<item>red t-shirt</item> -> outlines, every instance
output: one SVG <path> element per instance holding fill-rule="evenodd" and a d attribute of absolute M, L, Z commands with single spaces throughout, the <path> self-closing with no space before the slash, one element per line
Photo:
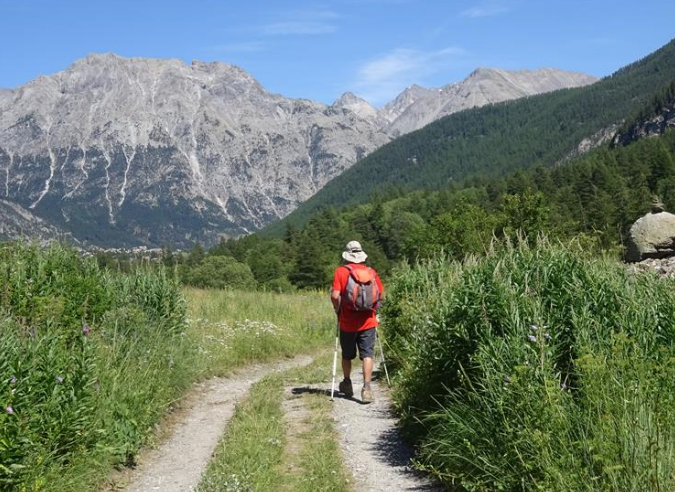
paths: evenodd
<path fill-rule="evenodd" d="M 375 311 L 354 311 L 347 308 L 341 308 L 338 316 L 338 320 L 341 330 L 348 332 L 354 332 L 361 331 L 378 326 L 378 322 Z M 349 275 L 349 270 L 342 265 L 335 270 L 332 285 L 332 289 L 343 293 L 346 287 Z M 375 272 L 376 281 L 382 295 L 384 293 L 384 289 L 378 274 Z M 363 269 L 368 268 L 367 265 L 351 263 L 349 265 L 355 269 Z"/>

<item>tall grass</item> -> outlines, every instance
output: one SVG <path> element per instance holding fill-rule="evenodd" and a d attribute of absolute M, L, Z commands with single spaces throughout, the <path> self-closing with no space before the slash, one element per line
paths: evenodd
<path fill-rule="evenodd" d="M 95 262 L 81 258 L 72 250 L 54 244 L 47 250 L 20 244 L 1 246 L 0 256 L 0 490 L 73 490 L 95 482 L 112 463 L 132 463 L 139 447 L 169 403 L 195 377 L 190 360 L 197 354 L 182 332 L 185 315 L 185 304 L 178 285 L 161 271 L 139 271 L 123 277 L 98 270 Z"/>
<path fill-rule="evenodd" d="M 468 490 L 637 491 L 675 490 L 675 282 L 650 275 L 630 275 L 621 263 L 591 258 L 575 248 L 543 243 L 531 248 L 524 244 L 496 249 L 483 259 L 470 259 L 461 264 L 440 260 L 400 269 L 390 287 L 388 301 L 383 314 L 390 355 L 397 367 L 395 400 L 407 430 L 420 444 L 420 465 L 438 475 L 447 484 Z"/>
<path fill-rule="evenodd" d="M 332 311 L 326 295 L 315 293 L 294 296 L 228 291 L 183 290 L 174 278 L 162 269 L 142 269 L 122 275 L 99 269 L 94 259 L 85 259 L 69 248 L 55 245 L 45 249 L 23 244 L 0 245 L 0 490 L 23 491 L 43 490 L 58 491 L 87 490 L 98 486 L 113 466 L 133 465 L 139 448 L 146 442 L 168 407 L 182 397 L 193 381 L 216 374 L 224 374 L 239 366 L 331 345 Z M 186 296 L 191 304 L 188 316 Z"/>
<path fill-rule="evenodd" d="M 184 292 L 188 302 L 188 334 L 197 344 L 202 355 L 202 373 L 210 375 L 222 375 L 239 366 L 310 351 L 320 347 L 330 347 L 335 319 L 327 293 L 307 292 L 300 294 L 278 294 L 266 292 L 248 292 L 232 290 L 205 290 L 186 288 Z"/>

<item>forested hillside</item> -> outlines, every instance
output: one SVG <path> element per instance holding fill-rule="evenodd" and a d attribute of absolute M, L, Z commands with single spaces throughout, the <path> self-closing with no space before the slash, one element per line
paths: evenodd
<path fill-rule="evenodd" d="M 662 136 L 640 140 L 625 147 L 596 149 L 586 156 L 559 167 L 539 166 L 532 170 L 514 172 L 504 177 L 474 179 L 462 186 L 451 186 L 435 191 L 418 191 L 386 197 L 379 195 L 369 203 L 341 210 L 329 207 L 315 213 L 303 227 L 298 229 L 288 226 L 281 238 L 267 238 L 256 235 L 222 242 L 205 255 L 198 245 L 184 262 L 185 280 L 196 285 L 207 286 L 216 278 L 225 278 L 238 285 L 259 286 L 275 290 L 287 290 L 297 288 L 326 288 L 346 240 L 359 239 L 370 256 L 369 261 L 385 274 L 394 262 L 434 256 L 442 251 L 458 260 L 469 254 L 483 252 L 493 239 L 515 239 L 519 233 L 531 237 L 544 232 L 550 237 L 563 239 L 577 237 L 588 245 L 621 253 L 626 231 L 636 219 L 647 212 L 654 195 L 660 195 L 669 210 L 675 210 L 675 132 L 671 131 Z"/>
<path fill-rule="evenodd" d="M 505 175 L 515 170 L 554 165 L 574 151 L 582 141 L 613 125 L 633 118 L 675 79 L 675 40 L 659 50 L 590 86 L 561 91 L 461 112 L 435 122 L 420 130 L 397 139 L 368 156 L 333 180 L 282 222 L 300 224 L 308 220 L 313 211 L 329 205 L 338 206 L 365 202 L 377 193 L 397 188 L 407 191 L 428 188 L 440 188 L 459 182 L 468 177 Z M 268 232 L 279 233 L 284 226 L 278 223 L 268 228 Z"/>

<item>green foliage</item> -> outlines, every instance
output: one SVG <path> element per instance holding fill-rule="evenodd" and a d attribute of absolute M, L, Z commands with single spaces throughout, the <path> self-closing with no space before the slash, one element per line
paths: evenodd
<path fill-rule="evenodd" d="M 82 259 L 75 251 L 56 245 L 45 249 L 19 244 L 4 244 L 0 249 L 0 346 L 3 352 L 0 361 L 0 490 L 39 490 L 65 479 L 59 471 L 86 459 L 91 460 L 89 469 L 103 466 L 104 462 L 132 463 L 136 452 L 167 405 L 192 377 L 191 366 L 183 364 L 191 350 L 181 333 L 185 315 L 185 305 L 176 282 L 162 272 L 138 271 L 124 276 L 101 271 L 94 259 Z"/>
<path fill-rule="evenodd" d="M 396 405 L 407 430 L 417 439 L 421 449 L 420 466 L 437 474 L 444 482 L 470 490 L 624 491 L 669 490 L 675 486 L 675 282 L 647 274 L 629 274 L 622 264 L 592 258 L 575 247 L 552 246 L 543 241 L 532 249 L 522 242 L 516 247 L 499 247 L 480 260 L 470 258 L 461 263 L 439 258 L 414 267 L 404 266 L 393 277 L 383 315 L 389 360 L 396 369 Z"/>
<path fill-rule="evenodd" d="M 222 442 L 217 448 L 215 456 L 198 488 L 199 492 L 234 491 L 250 492 L 278 490 L 281 479 L 279 467 L 283 456 L 284 432 L 283 413 L 281 407 L 281 401 L 283 389 L 281 377 L 267 377 L 254 386 L 246 401 L 238 406 Z"/>
<path fill-rule="evenodd" d="M 256 286 L 256 282 L 249 266 L 231 257 L 225 256 L 209 256 L 200 263 L 193 266 L 185 265 L 184 272 L 182 276 L 184 282 L 189 285 L 204 288 L 216 288 L 221 289 L 225 288 L 248 289 L 252 289 Z"/>
<path fill-rule="evenodd" d="M 675 41 L 671 41 L 656 52 L 587 87 L 563 90 L 460 112 L 446 117 L 412 133 L 400 137 L 369 155 L 328 183 L 316 194 L 284 220 L 304 224 L 313 213 L 327 206 L 343 206 L 366 202 L 380 192 L 396 187 L 406 190 L 442 188 L 461 181 L 468 177 L 502 176 L 520 169 L 530 169 L 540 165 L 553 166 L 563 159 L 583 140 L 614 124 L 618 123 L 641 110 L 664 91 L 675 78 Z M 283 222 L 267 230 L 281 232 Z"/>
<path fill-rule="evenodd" d="M 204 356 L 198 362 L 204 365 L 199 372 L 210 375 L 227 375 L 233 368 L 248 364 L 289 356 L 323 346 L 329 346 L 334 332 L 335 318 L 327 294 L 307 291 L 301 295 L 259 291 L 251 292 L 231 290 L 206 290 L 190 288 L 184 290 L 189 306 L 187 335 L 197 343 L 199 352 Z"/>
<path fill-rule="evenodd" d="M 582 238 L 586 245 L 619 254 L 632 222 L 648 211 L 654 195 L 661 195 L 668 209 L 675 209 L 675 131 L 670 131 L 661 136 L 637 141 L 626 147 L 597 149 L 584 157 L 555 168 L 539 167 L 530 171 L 520 171 L 503 178 L 475 179 L 458 186 L 438 191 L 415 191 L 387 200 L 380 196 L 376 201 L 338 211 L 329 208 L 316 214 L 302 229 L 289 229 L 283 239 L 249 236 L 239 241 L 249 248 L 250 254 L 242 256 L 258 273 L 259 281 L 286 272 L 279 282 L 290 281 L 294 287 L 322 289 L 328 285 L 333 270 L 340 262 L 339 254 L 348 240 L 355 239 L 361 241 L 372 265 L 385 277 L 393 263 L 404 259 L 412 262 L 419 258 L 429 258 L 441 253 L 459 260 L 470 254 L 483 254 L 493 241 L 515 241 L 517 237 L 534 238 L 541 233 L 559 239 Z M 232 240 L 231 251 L 241 251 L 241 244 Z"/>

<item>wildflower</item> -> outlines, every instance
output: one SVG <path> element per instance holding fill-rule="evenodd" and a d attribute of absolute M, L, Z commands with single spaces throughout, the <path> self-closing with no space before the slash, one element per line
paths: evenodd
<path fill-rule="evenodd" d="M 12 406 L 7 406 L 5 410 L 7 414 L 13 415 L 15 412 Z"/>
<path fill-rule="evenodd" d="M 539 328 L 536 324 L 532 324 L 530 327 L 531 330 L 535 332 L 539 330 Z"/>
<path fill-rule="evenodd" d="M 85 336 L 89 334 L 90 332 L 90 327 L 86 324 L 84 324 L 82 328 L 82 332 Z"/>
<path fill-rule="evenodd" d="M 528 334 L 528 340 L 531 342 L 536 342 L 537 339 L 536 336 L 530 334 L 529 336 Z"/>
<path fill-rule="evenodd" d="M 15 384 L 17 382 L 17 378 L 16 376 L 12 376 L 10 379 L 10 384 Z"/>
<path fill-rule="evenodd" d="M 560 386 L 562 390 L 568 389 L 567 388 L 567 386 L 565 382 L 562 382 Z"/>
<path fill-rule="evenodd" d="M 511 382 L 511 378 L 507 375 L 506 374 L 503 378 L 504 382 L 509 383 Z"/>
<path fill-rule="evenodd" d="M 550 333 L 546 332 L 544 336 L 547 341 L 550 341 L 552 337 L 551 337 Z"/>
<path fill-rule="evenodd" d="M 56 376 L 55 378 L 55 382 L 59 384 L 62 384 L 64 380 L 64 378 L 60 376 Z"/>

